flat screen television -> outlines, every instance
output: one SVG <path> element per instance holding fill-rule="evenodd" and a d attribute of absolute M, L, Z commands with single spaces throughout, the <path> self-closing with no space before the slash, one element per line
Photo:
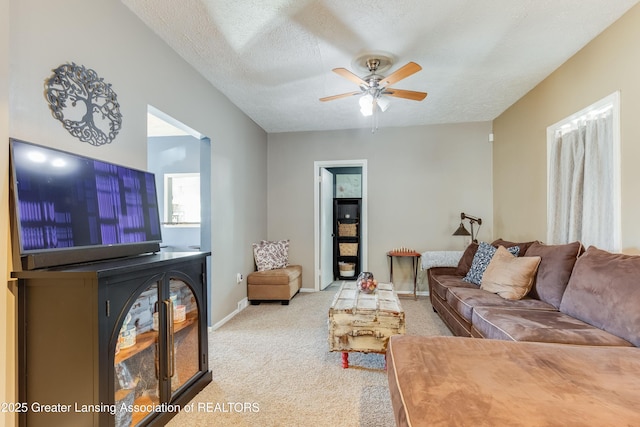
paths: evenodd
<path fill-rule="evenodd" d="M 158 202 L 154 174 L 14 139 L 10 139 L 12 220 L 15 251 L 19 252 L 22 268 L 29 270 L 39 268 L 121 257 L 159 251 L 161 236 Z"/>

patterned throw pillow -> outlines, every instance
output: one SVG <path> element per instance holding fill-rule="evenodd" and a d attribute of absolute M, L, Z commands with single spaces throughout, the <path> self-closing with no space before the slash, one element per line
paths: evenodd
<path fill-rule="evenodd" d="M 485 242 L 480 242 L 479 246 L 475 254 L 470 268 L 467 274 L 463 279 L 463 281 L 480 285 L 484 272 L 489 264 L 497 249 L 497 248 Z M 518 246 L 514 246 L 506 249 L 515 256 L 518 256 L 520 248 Z"/>
<path fill-rule="evenodd" d="M 269 241 L 264 240 L 259 243 L 254 243 L 253 245 L 254 258 L 256 265 L 258 271 L 270 270 L 284 268 L 289 265 L 288 258 L 289 240 Z"/>

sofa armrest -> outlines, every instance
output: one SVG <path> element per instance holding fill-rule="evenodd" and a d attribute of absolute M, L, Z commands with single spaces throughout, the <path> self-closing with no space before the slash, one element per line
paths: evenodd
<path fill-rule="evenodd" d="M 432 288 L 434 280 L 432 276 L 445 275 L 456 275 L 462 277 L 464 276 L 460 276 L 457 270 L 457 267 L 432 267 L 427 270 L 427 278 L 429 289 L 430 294 L 432 294 Z"/>
<path fill-rule="evenodd" d="M 459 275 L 457 271 L 457 266 L 455 267 L 433 267 L 428 269 L 428 276 L 435 275 Z"/>

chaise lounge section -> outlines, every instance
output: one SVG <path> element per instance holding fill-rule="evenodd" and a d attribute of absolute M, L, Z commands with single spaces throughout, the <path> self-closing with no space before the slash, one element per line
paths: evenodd
<path fill-rule="evenodd" d="M 640 349 L 633 347 L 590 346 L 508 341 L 454 337 L 422 337 L 405 335 L 391 337 L 387 353 L 387 373 L 396 426 L 401 427 L 497 426 L 600 427 L 640 425 L 640 412 L 636 409 L 640 398 Z"/>
<path fill-rule="evenodd" d="M 434 267 L 428 271 L 430 298 L 434 309 L 457 337 L 401 337 L 390 340 L 388 351 L 388 377 L 397 426 L 444 425 L 640 425 L 640 412 L 635 408 L 640 399 L 640 309 L 640 257 L 607 252 L 592 246 L 585 250 L 579 242 L 562 245 L 545 245 L 539 242 L 516 243 L 499 240 L 492 243 L 496 253 L 507 247 L 520 246 L 519 255 L 530 258 L 520 261 L 508 260 L 513 265 L 539 259 L 529 290 L 523 298 L 509 299 L 483 289 L 486 277 L 477 285 L 468 281 L 469 271 L 480 245 L 468 247 L 457 267 Z"/>

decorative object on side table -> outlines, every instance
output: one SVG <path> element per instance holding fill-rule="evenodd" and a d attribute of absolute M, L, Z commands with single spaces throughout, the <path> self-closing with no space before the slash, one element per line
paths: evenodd
<path fill-rule="evenodd" d="M 45 81 L 45 97 L 50 107 L 53 117 L 60 121 L 70 134 L 84 142 L 97 146 L 113 142 L 122 125 L 122 116 L 116 94 L 113 90 L 110 83 L 106 83 L 94 70 L 86 68 L 82 65 L 72 64 L 63 64 L 53 70 L 53 75 Z"/>
<path fill-rule="evenodd" d="M 401 246 L 403 247 L 395 248 L 390 251 L 389 252 L 393 254 L 400 254 L 398 255 L 408 254 L 417 253 L 415 250 L 407 247 Z"/>
<path fill-rule="evenodd" d="M 359 291 L 366 293 L 373 293 L 377 287 L 378 283 L 371 272 L 361 272 L 357 279 L 357 287 Z"/>
<path fill-rule="evenodd" d="M 460 224 L 458 228 L 452 235 L 457 236 L 471 236 L 472 242 L 478 243 L 476 238 L 477 232 L 474 234 L 474 224 L 478 224 L 478 232 L 482 224 L 482 219 L 480 218 L 468 215 L 463 212 L 460 215 L 461 220 Z M 466 219 L 469 220 L 470 228 L 471 228 L 471 232 L 468 231 L 462 222 Z"/>

